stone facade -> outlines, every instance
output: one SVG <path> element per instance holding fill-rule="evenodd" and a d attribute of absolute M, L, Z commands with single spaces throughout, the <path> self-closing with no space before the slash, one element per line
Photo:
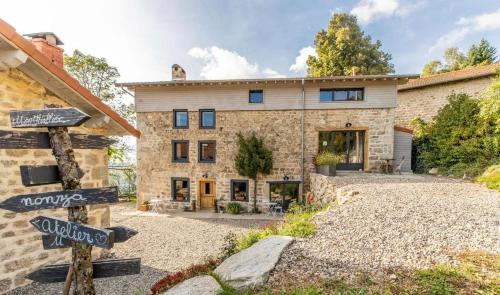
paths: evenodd
<path fill-rule="evenodd" d="M 420 117 L 425 121 L 430 121 L 444 105 L 448 104 L 447 97 L 453 93 L 465 93 L 470 95 L 476 97 L 486 90 L 491 83 L 491 78 L 486 77 L 481 78 L 461 81 L 450 83 L 445 83 L 437 85 L 398 91 L 397 101 L 398 105 L 395 112 L 395 122 L 397 126 L 410 127 L 410 121 L 416 117 Z"/>
<path fill-rule="evenodd" d="M 13 213 L 9 211 L 0 209 L 0 292 L 28 283 L 24 277 L 28 273 L 37 269 L 43 265 L 55 263 L 70 258 L 68 249 L 56 250 L 43 250 L 40 233 L 29 224 L 29 220 L 38 215 L 43 215 L 67 218 L 67 209 L 44 210 L 22 213 Z M 11 130 L 9 111 L 14 110 L 43 108 L 45 104 L 56 104 L 67 106 L 65 102 L 52 94 L 37 82 L 16 69 L 0 73 L 0 129 L 5 130 Z M 56 165 L 55 160 L 49 149 L 0 149 L 0 202 L 14 195 L 28 193 L 61 190 L 61 185 L 56 184 L 30 187 L 24 187 L 21 182 L 19 165 Z M 83 187 L 89 188 L 106 186 L 108 179 L 107 168 L 108 158 L 106 149 L 100 150 L 75 150 L 76 159 L 85 173 L 82 182 Z M 94 205 L 90 207 L 89 220 L 91 224 L 101 227 L 109 226 L 109 205 Z M 98 134 L 103 131 L 78 126 L 77 128 L 71 128 L 71 132 L 89 134 Z M 100 255 L 100 249 L 95 249 L 94 258 Z M 25 129 L 30 130 L 46 131 L 46 127 L 39 129 Z"/>
<path fill-rule="evenodd" d="M 327 176 L 323 175 L 314 173 L 310 173 L 310 191 L 314 194 L 315 200 L 322 204 L 328 204 L 335 200 L 336 194 L 336 188 L 335 183 L 331 180 L 334 178 Z"/>
<path fill-rule="evenodd" d="M 282 180 L 285 174 L 292 180 L 301 180 L 301 110 L 272 110 L 267 111 L 216 111 L 216 129 L 198 129 L 199 112 L 189 112 L 190 129 L 173 129 L 173 112 L 138 112 L 138 128 L 142 134 L 137 146 L 138 173 L 137 186 L 139 203 L 159 196 L 166 208 L 179 208 L 184 204 L 171 201 L 171 177 L 186 177 L 190 179 L 190 191 L 191 201 L 196 199 L 198 205 L 198 181 L 202 179 L 204 174 L 216 181 L 216 197 L 222 204 L 230 200 L 230 179 L 245 179 L 238 174 L 234 166 L 234 159 L 237 152 L 237 132 L 247 136 L 253 132 L 264 139 L 265 145 L 273 151 L 273 168 L 271 174 L 264 177 L 260 175 L 257 184 L 257 192 L 258 206 L 269 199 L 269 186 L 266 181 L 275 180 Z M 394 110 L 389 108 L 359 109 L 305 110 L 304 115 L 304 127 L 305 188 L 308 188 L 309 173 L 316 171 L 312 160 L 319 150 L 319 130 L 365 130 L 365 170 L 377 170 L 384 158 L 392 158 L 393 153 L 394 119 Z M 198 163 L 198 140 L 216 140 L 216 163 Z M 172 163 L 172 140 L 189 140 L 189 163 Z M 253 182 L 249 181 L 250 202 L 242 202 L 244 207 L 251 207 L 253 192 Z M 344 127 L 348 121 L 352 126 L 348 128 Z"/>

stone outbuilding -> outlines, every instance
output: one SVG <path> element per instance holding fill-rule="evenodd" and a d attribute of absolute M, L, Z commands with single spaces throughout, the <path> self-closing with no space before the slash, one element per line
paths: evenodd
<path fill-rule="evenodd" d="M 63 69 L 62 41 L 54 34 L 49 32 L 30 34 L 26 38 L 18 34 L 13 27 L 0 19 L 0 201 L 19 194 L 61 190 L 61 184 L 25 187 L 21 182 L 19 165 L 56 165 L 54 157 L 49 148 L 8 148 L 6 144 L 14 132 L 22 133 L 30 131 L 47 132 L 47 128 L 17 129 L 11 128 L 9 112 L 13 110 L 40 109 L 49 104 L 75 107 L 90 115 L 92 119 L 80 127 L 70 128 L 70 133 L 93 135 L 132 135 L 138 138 L 140 133 L 123 118 L 83 87 Z M 27 283 L 26 274 L 48 264 L 52 264 L 67 258 L 69 253 L 68 249 L 50 250 L 43 250 L 40 232 L 36 231 L 28 221 L 41 213 L 51 216 L 67 218 L 67 210 L 63 209 L 16 213 L 0 209 L 0 293 Z M 75 149 L 76 158 L 85 174 L 82 180 L 82 187 L 87 188 L 100 187 L 108 185 L 108 159 L 106 146 L 99 148 Z M 92 205 L 89 211 L 89 222 L 100 227 L 110 226 L 109 205 Z M 95 258 L 100 253 L 94 252 Z"/>

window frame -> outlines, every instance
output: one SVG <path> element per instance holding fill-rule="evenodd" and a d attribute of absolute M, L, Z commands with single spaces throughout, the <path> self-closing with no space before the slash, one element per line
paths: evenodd
<path fill-rule="evenodd" d="M 216 113 L 215 109 L 200 109 L 199 112 L 199 128 L 202 129 L 215 129 L 216 127 Z M 213 126 L 208 126 L 210 127 L 204 126 L 203 125 L 203 113 L 205 112 L 213 112 Z"/>
<path fill-rule="evenodd" d="M 176 129 L 189 129 L 189 113 L 188 109 L 174 109 L 173 112 L 173 128 Z M 187 118 L 186 126 L 177 126 L 176 121 L 177 123 L 176 116 L 177 118 L 177 113 L 179 113 L 180 112 L 186 112 Z"/>
<path fill-rule="evenodd" d="M 230 182 L 230 199 L 231 201 L 244 202 L 249 202 L 249 190 L 250 192 L 249 184 L 249 180 L 247 179 L 231 179 Z M 244 200 L 243 201 L 234 199 L 234 184 L 237 182 L 246 183 L 247 192 L 246 193 L 246 199 Z"/>
<path fill-rule="evenodd" d="M 352 88 L 320 88 L 319 92 L 320 92 L 319 98 L 319 102 L 321 103 L 342 102 L 358 102 L 365 101 L 365 88 L 363 87 L 358 88 L 354 87 L 350 87 Z M 352 91 L 361 91 L 362 95 L 360 100 L 335 100 L 335 92 L 338 91 L 347 91 L 347 97 L 349 97 L 349 92 Z M 325 101 L 321 100 L 321 92 L 323 91 L 331 91 L 332 93 L 332 99 L 328 101 Z"/>
<path fill-rule="evenodd" d="M 198 163 L 216 163 L 216 159 L 217 149 L 216 140 L 199 140 L 198 143 Z M 201 154 L 202 156 L 201 150 L 202 152 L 202 144 L 206 144 L 208 143 L 213 143 L 214 147 L 214 159 L 212 160 L 201 160 Z"/>
<path fill-rule="evenodd" d="M 172 145 L 172 162 L 175 163 L 189 163 L 189 140 L 173 140 L 171 141 Z M 186 160 L 180 159 L 175 159 L 176 145 L 178 143 L 186 143 L 188 152 L 187 158 Z"/>
<path fill-rule="evenodd" d="M 249 91 L 248 102 L 251 104 L 255 104 L 264 103 L 264 90 L 262 89 L 250 89 Z M 261 101 L 257 102 L 255 102 L 251 101 L 251 94 L 254 93 L 260 93 L 262 94 L 262 98 Z"/>
<path fill-rule="evenodd" d="M 188 177 L 187 177 L 171 177 L 171 201 L 176 202 L 190 202 L 191 200 L 190 180 Z M 181 201 L 176 201 L 175 196 L 176 189 L 175 188 L 175 181 L 187 181 L 187 192 L 188 196 L 187 200 Z"/>

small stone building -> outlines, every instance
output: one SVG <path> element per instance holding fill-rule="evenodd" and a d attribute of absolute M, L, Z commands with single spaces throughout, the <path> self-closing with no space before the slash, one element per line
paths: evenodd
<path fill-rule="evenodd" d="M 92 119 L 80 127 L 70 128 L 71 133 L 102 135 L 127 135 L 140 136 L 138 131 L 70 76 L 63 68 L 62 42 L 52 33 L 29 34 L 29 39 L 20 36 L 11 26 L 0 19 L 0 130 L 3 136 L 2 141 L 7 140 L 8 132 L 13 131 L 19 132 L 34 131 L 46 132 L 47 128 L 17 129 L 11 128 L 9 112 L 13 110 L 34 109 L 44 108 L 45 104 L 56 104 L 64 106 L 74 106 L 92 116 Z M 24 213 L 14 213 L 0 208 L 0 294 L 13 288 L 28 283 L 24 275 L 47 264 L 52 264 L 67 258 L 69 253 L 68 249 L 43 250 L 40 232 L 36 231 L 28 221 L 34 217 L 42 214 L 67 218 L 67 209 L 33 211 Z M 39 186 L 25 187 L 21 182 L 19 165 L 55 165 L 56 163 L 50 149 L 13 149 L 0 147 L 0 201 L 19 194 L 61 190 L 61 185 L 56 184 Z M 106 147 L 99 149 L 75 149 L 77 160 L 85 174 L 82 180 L 83 187 L 87 188 L 107 186 L 108 182 L 108 160 Z M 110 221 L 109 205 L 94 205 L 89 207 L 90 223 L 100 227 L 108 226 Z"/>
<path fill-rule="evenodd" d="M 486 90 L 491 83 L 491 79 L 500 69 L 500 63 L 490 65 L 471 68 L 429 76 L 411 80 L 406 84 L 398 86 L 397 107 L 395 111 L 395 124 L 402 127 L 409 127 L 412 119 L 419 117 L 426 121 L 428 121 L 437 114 L 438 110 L 448 103 L 447 97 L 453 93 L 466 93 L 473 97 L 476 97 Z"/>
<path fill-rule="evenodd" d="M 337 170 L 358 171 L 378 171 L 382 164 L 394 157 L 394 113 L 396 105 L 397 85 L 405 83 L 415 76 L 393 75 L 349 76 L 322 78 L 295 78 L 220 80 L 186 80 L 186 72 L 177 64 L 172 67 L 173 81 L 120 83 L 134 92 L 139 129 L 141 133 L 137 149 L 138 171 L 138 203 L 158 197 L 165 208 L 182 208 L 195 202 L 198 208 L 212 208 L 216 199 L 219 205 L 235 200 L 249 209 L 253 206 L 253 181 L 237 173 L 234 162 L 237 151 L 237 133 L 247 136 L 255 133 L 273 153 L 273 168 L 270 175 L 259 177 L 257 185 L 257 206 L 265 211 L 268 202 L 282 201 L 285 205 L 302 195 L 301 191 L 308 188 L 309 174 L 315 171 L 314 158 L 320 150 L 329 150 L 344 155 L 344 161 L 337 166 Z"/>

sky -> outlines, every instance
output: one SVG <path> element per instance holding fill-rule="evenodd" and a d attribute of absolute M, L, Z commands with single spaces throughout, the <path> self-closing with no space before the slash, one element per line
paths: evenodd
<path fill-rule="evenodd" d="M 314 55 L 313 43 L 315 34 L 326 27 L 333 13 L 344 12 L 355 14 L 363 31 L 375 40 L 381 40 L 383 50 L 392 54 L 392 60 L 397 74 L 412 74 L 420 72 L 424 64 L 433 59 L 440 58 L 445 48 L 453 46 L 465 51 L 483 37 L 500 50 L 500 0 L 356 0 L 350 1 L 316 0 L 97 0 L 74 1 L 70 0 L 2 0 L 0 17 L 12 25 L 20 34 L 48 31 L 56 33 L 63 42 L 66 54 L 78 49 L 84 53 L 106 58 L 110 64 L 118 68 L 121 82 L 140 81 L 163 81 L 171 79 L 171 64 L 178 63 L 186 70 L 188 79 L 209 79 L 275 77 L 296 77 L 305 76 L 307 55 Z"/>

